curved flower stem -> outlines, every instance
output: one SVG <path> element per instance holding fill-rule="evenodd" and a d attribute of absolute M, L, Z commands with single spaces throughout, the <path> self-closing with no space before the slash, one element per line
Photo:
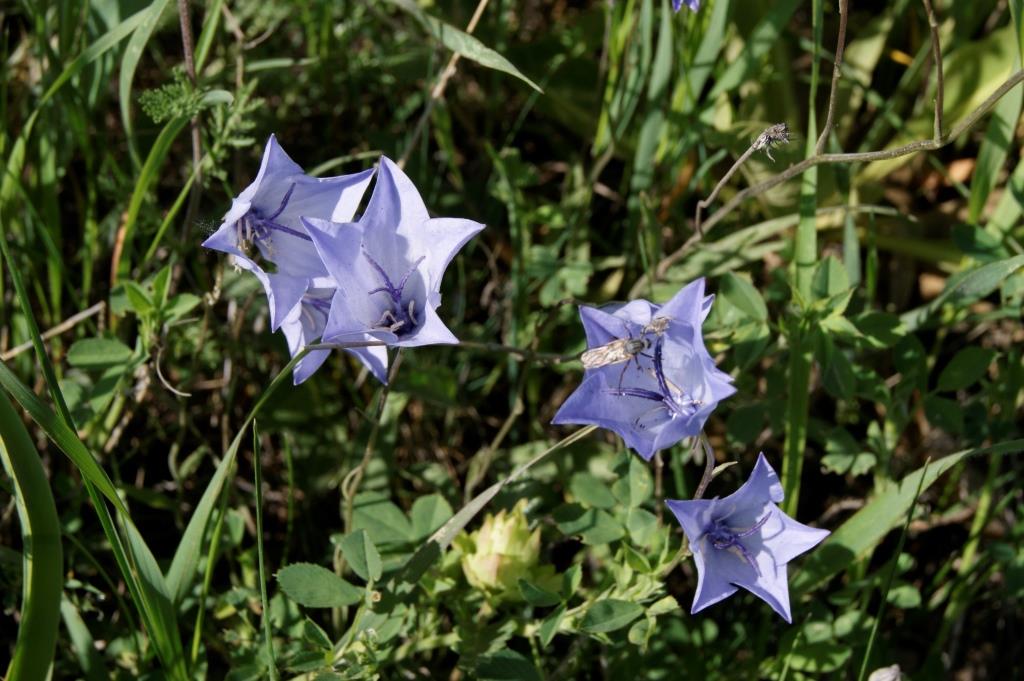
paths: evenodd
<path fill-rule="evenodd" d="M 63 561 L 60 524 L 53 496 L 38 453 L 23 423 L 5 395 L 0 390 L 0 460 L 13 481 L 18 515 L 22 529 L 24 574 L 21 618 L 13 655 L 5 678 L 9 681 L 33 681 L 47 679 L 54 656 L 60 616 L 60 608 L 63 585 Z"/>
<path fill-rule="evenodd" d="M 579 359 L 581 353 L 565 354 L 538 352 L 532 350 L 505 345 L 497 343 L 469 341 L 460 341 L 458 346 L 466 349 L 486 352 L 505 353 L 523 361 L 532 361 L 541 364 L 556 364 L 574 361 Z"/>
<path fill-rule="evenodd" d="M 701 499 L 703 495 L 714 476 L 715 462 L 714 453 L 705 435 L 702 431 L 695 440 L 692 446 L 694 454 L 698 447 L 702 447 L 704 451 L 705 461 L 705 466 L 702 478 L 695 492 L 694 499 Z"/>
<path fill-rule="evenodd" d="M 815 146 L 815 155 L 823 153 L 834 124 L 834 118 L 838 85 L 841 75 L 841 69 L 845 46 L 846 33 L 849 10 L 849 0 L 840 0 L 838 9 L 839 13 L 839 23 L 837 43 L 828 107 L 825 124 Z"/>

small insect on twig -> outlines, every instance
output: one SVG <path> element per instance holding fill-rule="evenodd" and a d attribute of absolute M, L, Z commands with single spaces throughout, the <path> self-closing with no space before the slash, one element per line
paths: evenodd
<path fill-rule="evenodd" d="M 771 126 L 763 131 L 755 140 L 750 147 L 754 150 L 764 150 L 771 161 L 775 160 L 770 153 L 772 148 L 779 145 L 788 143 L 791 139 L 790 132 L 786 123 L 782 122 Z"/>
<path fill-rule="evenodd" d="M 630 360 L 635 361 L 639 369 L 638 357 L 651 347 L 651 342 L 646 336 L 652 333 L 660 337 L 667 328 L 670 320 L 665 317 L 656 317 L 643 327 L 638 338 L 633 338 L 627 327 L 628 338 L 621 338 L 583 352 L 580 357 L 581 363 L 585 369 L 594 369 L 619 363 L 626 362 L 619 380 L 620 387 Z"/>

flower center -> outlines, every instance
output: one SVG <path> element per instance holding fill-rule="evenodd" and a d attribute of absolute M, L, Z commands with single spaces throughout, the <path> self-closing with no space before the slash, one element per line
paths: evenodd
<path fill-rule="evenodd" d="M 382 281 L 383 285 L 368 292 L 368 296 L 384 292 L 388 298 L 380 318 L 371 327 L 375 329 L 385 330 L 400 337 L 410 334 L 418 325 L 416 317 L 416 305 L 414 299 L 403 303 L 403 291 L 410 277 L 426 257 L 422 255 L 402 277 L 397 285 L 393 283 L 383 268 L 364 248 L 363 254 L 371 266 L 375 270 Z"/>
<path fill-rule="evenodd" d="M 276 231 L 308 241 L 312 241 L 311 237 L 300 231 L 279 223 L 275 221 L 286 208 L 295 187 L 294 182 L 286 192 L 279 206 L 274 213 L 268 216 L 264 216 L 259 208 L 254 206 L 236 222 L 237 238 L 239 249 L 248 254 L 252 246 L 258 244 L 267 252 L 268 256 L 272 254 L 272 234 Z"/>
<path fill-rule="evenodd" d="M 727 525 L 721 520 L 714 520 L 706 530 L 704 535 L 715 549 L 722 550 L 728 550 L 735 549 L 740 555 L 756 572 L 760 577 L 760 571 L 752 555 L 740 540 L 757 532 L 767 521 L 770 516 L 770 512 L 766 512 L 751 528 L 744 530 L 738 530 Z"/>

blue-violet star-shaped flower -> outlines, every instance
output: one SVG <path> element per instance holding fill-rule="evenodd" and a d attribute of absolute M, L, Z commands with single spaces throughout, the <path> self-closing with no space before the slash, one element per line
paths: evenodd
<path fill-rule="evenodd" d="M 671 446 L 686 437 L 697 435 L 718 402 L 735 392 L 730 376 L 716 367 L 703 342 L 701 326 L 711 307 L 713 296 L 704 297 L 704 279 L 699 279 L 682 288 L 667 304 L 659 305 L 643 300 L 612 304 L 597 308 L 581 306 L 580 313 L 590 351 L 625 341 L 636 345 L 632 359 L 586 369 L 585 379 L 560 408 L 552 422 L 556 424 L 594 424 L 618 433 L 628 445 L 648 461 L 657 451 Z"/>
<path fill-rule="evenodd" d="M 288 313 L 282 323 L 280 329 L 286 338 L 289 350 L 292 357 L 308 345 L 322 337 L 331 307 L 331 302 L 336 288 L 311 288 Z M 293 369 L 293 381 L 297 385 L 303 382 L 319 369 L 330 353 L 330 349 L 314 349 L 299 361 Z M 343 348 L 358 358 L 377 375 L 386 371 L 387 361 L 386 347 L 381 346 Z"/>
<path fill-rule="evenodd" d="M 783 500 L 783 490 L 777 474 L 761 453 L 748 480 L 734 493 L 722 499 L 665 500 L 681 525 L 688 540 L 698 572 L 698 583 L 691 611 L 691 615 L 730 596 L 742 587 L 765 601 L 787 622 L 791 622 L 787 569 L 787 564 L 822 541 L 830 532 L 799 523 L 781 511 L 776 504 Z"/>
<path fill-rule="evenodd" d="M 695 11 L 699 10 L 700 6 L 700 0 L 673 0 L 673 11 L 678 12 L 681 8 L 684 3 L 690 10 Z"/>
<path fill-rule="evenodd" d="M 218 230 L 202 243 L 205 247 L 231 254 L 237 266 L 253 273 L 262 284 L 268 297 L 272 329 L 277 330 L 308 289 L 333 286 L 301 221 L 302 216 L 345 222 L 353 218 L 373 174 L 373 169 L 350 175 L 322 178 L 309 177 L 282 149 L 272 134 L 266 145 L 259 171 L 254 181 L 234 199 Z"/>
<path fill-rule="evenodd" d="M 324 342 L 381 341 L 391 346 L 410 347 L 434 344 L 454 344 L 459 342 L 436 313 L 441 302 L 440 285 L 444 272 L 454 256 L 484 225 L 470 220 L 453 218 L 431 218 L 415 186 L 399 167 L 388 158 L 382 156 L 375 185 L 368 206 L 358 222 L 340 224 L 337 220 L 305 219 L 305 226 L 327 270 L 336 282 L 337 288 L 323 335 Z M 364 362 L 379 380 L 386 382 L 386 353 L 381 364 Z"/>

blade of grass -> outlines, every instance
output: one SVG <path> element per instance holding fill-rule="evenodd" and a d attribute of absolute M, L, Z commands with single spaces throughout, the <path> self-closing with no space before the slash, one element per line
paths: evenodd
<path fill-rule="evenodd" d="M 153 641 L 156 652 L 170 678 L 182 681 L 188 678 L 173 609 L 168 609 L 165 596 L 166 586 L 151 553 L 132 522 L 130 515 L 109 479 L 76 433 L 71 415 L 60 389 L 53 366 L 45 350 L 20 273 L 14 266 L 5 241 L 0 240 L 0 250 L 11 276 L 19 302 L 26 320 L 45 382 L 60 416 L 49 409 L 4 366 L 0 363 L 0 382 L 76 465 L 82 474 L 86 490 L 97 513 L 134 602 Z M 102 497 L 107 497 L 114 505 L 128 540 L 124 542 Z M 98 480 L 98 487 L 93 485 L 92 479 Z"/>
<path fill-rule="evenodd" d="M 22 530 L 24 577 L 21 615 L 14 652 L 6 675 L 7 681 L 33 681 L 47 679 L 56 649 L 63 581 L 63 559 L 60 524 L 54 499 L 38 453 L 19 415 L 4 395 L 0 392 L 0 459 L 14 486 L 17 511 Z"/>
<path fill-rule="evenodd" d="M 139 166 L 138 152 L 135 143 L 131 109 L 132 101 L 132 85 L 136 69 L 149 40 L 170 0 L 153 0 L 148 7 L 142 11 L 145 15 L 131 35 L 122 58 L 119 75 L 118 94 L 121 116 L 130 157 L 135 168 Z"/>
<path fill-rule="evenodd" d="M 810 339 L 806 337 L 809 330 L 803 322 L 797 321 L 791 325 L 788 377 L 788 387 L 782 479 L 784 492 L 783 511 L 795 517 L 799 499 L 800 485 L 807 431 L 811 361 Z M 803 174 L 799 207 L 800 217 L 795 236 L 793 262 L 794 290 L 802 301 L 812 301 L 811 284 L 814 268 L 818 258 L 816 217 L 818 173 L 815 166 Z M 819 82 L 823 15 L 822 0 L 813 0 L 812 6 L 814 43 L 808 111 L 808 123 L 806 139 L 806 154 L 809 158 L 815 154 L 815 141 L 818 136 L 816 117 L 816 96 Z"/>
<path fill-rule="evenodd" d="M 160 169 L 174 141 L 189 122 L 186 117 L 176 117 L 166 124 L 153 144 L 140 172 L 131 196 L 122 228 L 123 236 L 113 254 L 111 266 L 111 285 L 115 284 L 120 277 L 127 276 L 131 269 L 131 247 L 135 234 L 135 229 L 142 204 L 150 189 L 157 179 Z"/>

